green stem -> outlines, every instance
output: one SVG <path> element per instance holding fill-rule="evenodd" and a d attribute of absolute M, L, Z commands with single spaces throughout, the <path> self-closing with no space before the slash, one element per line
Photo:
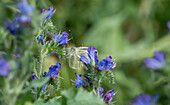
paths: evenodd
<path fill-rule="evenodd" d="M 40 65 L 39 69 L 40 73 L 39 71 L 39 77 L 40 77 L 42 73 L 43 63 L 44 58 L 43 53 L 43 52 L 40 48 L 40 52 L 39 63 L 39 67 Z"/>

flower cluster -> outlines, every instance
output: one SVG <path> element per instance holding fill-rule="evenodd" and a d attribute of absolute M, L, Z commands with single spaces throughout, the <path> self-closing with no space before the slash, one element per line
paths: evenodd
<path fill-rule="evenodd" d="M 62 44 L 67 44 L 69 40 L 68 37 L 70 35 L 66 32 L 64 32 L 60 35 L 59 36 L 56 32 L 53 36 L 53 39 L 57 45 L 59 42 L 60 46 Z"/>
<path fill-rule="evenodd" d="M 48 73 L 46 72 L 45 71 L 43 76 L 46 77 L 47 77 L 47 76 L 52 78 L 52 79 L 56 78 L 59 74 L 58 69 L 61 68 L 61 63 L 57 62 L 57 64 L 55 65 L 51 65 L 51 67 L 49 67 L 49 69 Z"/>
<path fill-rule="evenodd" d="M 23 25 L 30 24 L 32 20 L 30 14 L 31 16 L 32 11 L 33 13 L 33 7 L 31 5 L 30 6 L 26 0 L 21 0 L 17 5 L 17 7 L 20 11 L 22 13 L 16 13 L 15 16 L 15 20 L 12 22 L 6 22 L 4 23 L 7 28 L 7 29 L 11 34 L 16 35 L 18 33 L 19 29 L 18 25 L 17 27 L 17 22 L 19 26 Z"/>
<path fill-rule="evenodd" d="M 57 9 L 54 9 L 51 5 L 51 8 L 50 6 L 48 10 L 44 9 L 42 10 L 42 14 L 49 12 L 50 13 L 46 16 L 46 20 L 51 18 L 54 14 L 56 10 Z"/>
<path fill-rule="evenodd" d="M 92 46 L 88 47 L 87 52 L 88 50 L 88 55 L 89 59 L 84 55 L 83 54 L 79 56 L 81 57 L 80 60 L 81 61 L 87 65 L 93 66 L 93 67 L 98 69 L 101 70 L 105 70 L 114 69 L 112 68 L 116 67 L 116 62 L 115 64 L 113 60 L 112 62 L 112 57 L 111 56 L 107 57 L 104 59 L 100 61 L 99 60 L 97 53 L 98 53 L 95 48 L 96 47 L 90 47 Z M 89 60 L 90 58 L 90 62 Z"/>

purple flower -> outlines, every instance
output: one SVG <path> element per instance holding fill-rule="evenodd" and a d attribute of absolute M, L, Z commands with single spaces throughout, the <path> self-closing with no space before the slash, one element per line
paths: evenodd
<path fill-rule="evenodd" d="M 33 7 L 31 5 L 30 6 L 26 0 L 20 0 L 22 1 L 17 4 L 17 8 L 21 11 L 22 14 L 27 15 L 31 14 L 33 10 Z"/>
<path fill-rule="evenodd" d="M 75 73 L 75 74 L 77 78 L 77 80 L 75 80 L 76 85 L 75 88 L 80 88 L 78 87 L 85 84 L 84 80 L 81 78 L 81 75 L 77 75 L 77 73 Z"/>
<path fill-rule="evenodd" d="M 69 34 L 67 32 L 63 32 L 62 34 L 58 36 L 58 34 L 56 32 L 53 36 L 53 39 L 55 42 L 61 44 L 59 45 L 63 44 L 67 44 L 69 40 L 68 38 Z"/>
<path fill-rule="evenodd" d="M 114 93 L 113 90 L 114 92 L 115 88 L 113 89 L 108 91 L 104 96 L 104 101 L 107 103 L 111 102 L 113 97 L 114 97 L 117 92 Z"/>
<path fill-rule="evenodd" d="M 11 66 L 7 61 L 2 58 L 2 56 L 0 56 L 0 75 L 3 76 L 7 76 L 9 72 L 10 70 L 11 72 L 12 67 Z"/>
<path fill-rule="evenodd" d="M 147 68 L 154 69 L 156 70 L 159 69 L 163 68 L 166 62 L 165 61 L 165 57 L 163 52 L 154 52 L 154 57 L 152 58 L 144 58 L 144 63 L 146 64 Z"/>
<path fill-rule="evenodd" d="M 159 99 L 159 95 L 154 95 L 152 98 L 150 95 L 146 94 L 142 94 L 138 96 L 134 99 L 133 105 L 155 105 L 158 99 Z"/>
<path fill-rule="evenodd" d="M 15 21 L 11 22 L 6 22 L 4 23 L 7 29 L 11 34 L 16 35 L 18 31 L 18 29 L 16 25 Z"/>
<path fill-rule="evenodd" d="M 84 54 L 80 55 L 80 61 L 81 61 L 86 64 L 88 64 L 92 66 L 98 65 L 95 67 L 99 67 L 99 70 L 105 70 L 112 69 L 116 66 L 116 62 L 115 64 L 113 60 L 112 62 L 112 57 L 111 56 L 107 57 L 101 61 L 99 61 L 99 60 L 96 49 L 94 48 L 96 47 L 90 47 L 92 46 L 88 47 L 87 52 L 88 50 L 88 55 L 89 59 L 84 55 L 82 55 Z M 90 61 L 88 60 L 90 59 Z"/>
<path fill-rule="evenodd" d="M 102 98 L 104 90 L 102 87 L 99 87 L 99 98 Z M 97 93 L 97 87 L 93 87 L 95 88 L 95 92 Z"/>
<path fill-rule="evenodd" d="M 52 78 L 53 79 L 59 75 L 58 69 L 61 68 L 61 63 L 57 62 L 57 64 L 55 65 L 51 65 L 51 67 L 49 67 L 49 69 L 48 73 L 46 72 L 45 71 L 43 76 L 45 77 L 48 76 Z"/>
<path fill-rule="evenodd" d="M 42 34 L 38 36 L 37 38 L 38 42 L 39 40 L 43 46 L 44 45 L 43 36 Z"/>
<path fill-rule="evenodd" d="M 54 14 L 56 10 L 51 6 L 51 8 L 50 6 L 48 10 L 44 9 L 43 8 L 42 13 L 44 13 L 48 12 L 50 13 L 46 16 L 46 20 L 51 18 Z"/>

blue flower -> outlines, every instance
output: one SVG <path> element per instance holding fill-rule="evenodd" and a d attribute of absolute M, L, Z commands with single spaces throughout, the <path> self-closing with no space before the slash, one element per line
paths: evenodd
<path fill-rule="evenodd" d="M 152 98 L 150 95 L 146 94 L 142 94 L 138 96 L 134 99 L 133 105 L 156 105 L 157 100 L 159 99 L 159 95 L 154 95 Z"/>
<path fill-rule="evenodd" d="M 104 96 L 104 101 L 107 103 L 111 102 L 113 97 L 114 97 L 117 92 L 114 93 L 113 90 L 114 92 L 115 88 L 113 89 L 108 91 Z"/>
<path fill-rule="evenodd" d="M 19 23 L 17 24 L 23 25 L 31 23 L 32 20 L 30 16 L 28 15 L 23 15 L 19 16 L 18 14 L 15 15 L 16 21 Z"/>
<path fill-rule="evenodd" d="M 16 35 L 18 31 L 18 29 L 16 25 L 15 21 L 11 22 L 6 22 L 4 23 L 7 29 L 11 34 Z"/>
<path fill-rule="evenodd" d="M 99 70 L 104 70 L 113 69 L 114 67 L 114 61 L 112 61 L 112 57 L 110 56 L 108 57 L 107 57 L 104 59 L 100 61 L 98 65 L 99 65 Z"/>
<path fill-rule="evenodd" d="M 113 60 L 112 62 L 112 57 L 111 56 L 107 57 L 101 61 L 99 61 L 99 60 L 96 49 L 94 48 L 96 47 L 90 47 L 92 46 L 88 47 L 87 52 L 88 50 L 88 55 L 89 59 L 84 55 L 82 53 L 80 56 L 80 61 L 81 61 L 86 64 L 88 64 L 92 66 L 93 66 L 97 65 L 95 66 L 99 67 L 99 70 L 105 70 L 112 69 L 116 66 L 116 62 L 115 64 Z M 90 59 L 90 61 L 88 60 Z"/>
<path fill-rule="evenodd" d="M 98 60 L 97 51 L 94 50 L 96 50 L 95 47 L 90 47 L 92 46 L 88 47 L 87 52 L 88 50 L 88 55 L 89 59 L 84 55 L 82 53 L 80 56 L 80 61 L 81 61 L 86 64 L 90 64 L 90 66 L 92 62 L 93 67 L 97 62 L 98 64 Z M 90 59 L 90 61 L 88 60 Z"/>
<path fill-rule="evenodd" d="M 11 66 L 7 61 L 2 58 L 2 56 L 0 56 L 0 75 L 3 76 L 7 76 L 10 71 L 11 71 L 12 67 Z"/>
<path fill-rule="evenodd" d="M 67 32 L 63 32 L 62 34 L 58 36 L 58 34 L 56 32 L 53 36 L 53 39 L 55 42 L 61 44 L 59 45 L 63 44 L 67 44 L 69 40 L 68 38 L 69 34 Z"/>
<path fill-rule="evenodd" d="M 154 52 L 154 57 L 152 58 L 144 58 L 144 63 L 146 64 L 147 68 L 154 69 L 156 70 L 159 69 L 163 68 L 166 62 L 165 61 L 165 57 L 163 52 Z"/>
<path fill-rule="evenodd" d="M 102 98 L 104 90 L 102 87 L 99 87 L 99 98 Z M 97 93 L 97 87 L 93 87 L 95 88 L 95 92 Z"/>
<path fill-rule="evenodd" d="M 33 7 L 31 5 L 30 6 L 26 0 L 20 0 L 22 1 L 17 4 L 17 8 L 21 11 L 22 14 L 27 15 L 31 14 L 33 10 Z"/>
<path fill-rule="evenodd" d="M 42 89 L 42 91 L 43 93 L 46 88 L 47 88 L 48 84 L 45 84 Z"/>
<path fill-rule="evenodd" d="M 81 75 L 77 75 L 77 73 L 75 73 L 75 74 L 77 78 L 76 82 L 75 80 L 76 85 L 75 88 L 80 88 L 78 87 L 85 84 L 85 83 L 83 79 L 82 80 Z"/>
<path fill-rule="evenodd" d="M 44 45 L 43 36 L 42 34 L 38 36 L 37 38 L 38 42 L 39 40 L 43 46 Z"/>
<path fill-rule="evenodd" d="M 13 54 L 13 55 L 16 59 L 20 59 L 20 54 Z"/>
<path fill-rule="evenodd" d="M 61 68 L 61 63 L 58 62 L 56 65 L 51 65 L 51 67 L 49 67 L 49 69 L 48 73 L 46 72 L 45 71 L 43 76 L 45 77 L 48 76 L 52 78 L 53 79 L 59 75 L 58 69 Z"/>
<path fill-rule="evenodd" d="M 37 80 L 37 79 L 36 75 L 32 75 L 32 79 L 33 81 L 36 80 Z M 35 88 L 36 91 L 37 89 L 37 87 L 33 87 Z"/>
<path fill-rule="evenodd" d="M 43 8 L 42 13 L 44 13 L 48 12 L 50 13 L 46 16 L 46 20 L 51 18 L 54 14 L 56 10 L 51 6 L 51 8 L 50 6 L 48 10 L 44 9 Z"/>

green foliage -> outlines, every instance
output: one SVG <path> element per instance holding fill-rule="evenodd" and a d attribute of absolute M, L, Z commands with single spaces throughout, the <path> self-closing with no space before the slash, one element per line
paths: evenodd
<path fill-rule="evenodd" d="M 61 97 L 56 97 L 52 99 L 45 103 L 44 103 L 42 99 L 38 99 L 33 105 L 61 105 L 57 100 Z"/>
<path fill-rule="evenodd" d="M 97 98 L 92 92 L 88 92 L 84 90 L 83 90 L 81 87 L 78 91 L 73 88 L 71 88 L 62 92 L 62 97 L 63 95 L 62 102 L 63 104 L 61 105 L 105 105 L 105 102 L 101 99 Z"/>

